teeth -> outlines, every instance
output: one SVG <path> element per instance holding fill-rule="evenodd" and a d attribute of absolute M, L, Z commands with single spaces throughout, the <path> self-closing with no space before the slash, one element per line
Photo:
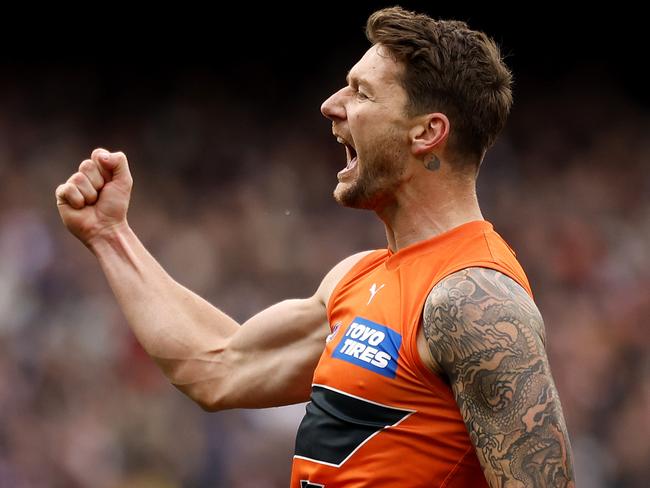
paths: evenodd
<path fill-rule="evenodd" d="M 337 139 L 336 139 L 338 143 L 343 144 L 345 144 L 345 142 L 341 137 L 337 137 Z"/>

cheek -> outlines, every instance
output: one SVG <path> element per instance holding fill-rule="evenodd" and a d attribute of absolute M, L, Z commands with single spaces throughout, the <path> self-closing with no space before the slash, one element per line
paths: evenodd
<path fill-rule="evenodd" d="M 386 126 L 380 118 L 371 114 L 364 113 L 354 114 L 350 120 L 350 127 L 353 137 L 355 137 L 355 141 L 358 139 L 362 139 L 367 141 L 382 137 L 382 134 L 386 134 Z"/>
<path fill-rule="evenodd" d="M 348 120 L 351 126 L 351 128 L 356 128 L 357 130 L 361 129 L 360 125 L 364 123 L 366 118 L 364 114 L 360 112 L 348 112 Z"/>

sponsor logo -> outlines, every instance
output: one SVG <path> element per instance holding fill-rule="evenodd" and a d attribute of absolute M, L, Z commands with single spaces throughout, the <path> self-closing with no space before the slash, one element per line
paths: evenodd
<path fill-rule="evenodd" d="M 382 284 L 378 289 L 376 283 L 373 283 L 371 287 L 369 289 L 370 293 L 370 297 L 367 303 L 368 306 L 378 292 L 386 285 Z"/>
<path fill-rule="evenodd" d="M 402 335 L 385 326 L 357 316 L 348 327 L 345 334 L 331 356 L 341 359 L 390 378 L 394 378 L 396 374 L 398 353 L 402 340 Z"/>
<path fill-rule="evenodd" d="M 325 485 L 312 483 L 308 480 L 300 480 L 301 486 L 301 488 L 325 488 Z"/>
<path fill-rule="evenodd" d="M 342 324 L 341 322 L 338 322 L 333 326 L 332 331 L 326 338 L 326 343 L 328 343 L 335 338 Z"/>

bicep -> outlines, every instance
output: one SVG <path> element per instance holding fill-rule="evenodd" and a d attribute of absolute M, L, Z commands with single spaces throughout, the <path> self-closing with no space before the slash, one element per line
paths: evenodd
<path fill-rule="evenodd" d="M 191 376 L 198 381 L 186 388 L 203 389 L 195 396 L 209 399 L 204 407 L 212 410 L 231 408 L 257 408 L 278 406 L 307 401 L 311 390 L 311 383 L 316 366 L 325 346 L 325 339 L 330 332 L 327 320 L 327 303 L 334 288 L 339 281 L 367 252 L 347 257 L 328 272 L 313 297 L 299 300 L 286 300 L 264 310 L 247 321 L 229 337 L 222 349 L 211 356 L 211 361 L 198 364 L 197 368 L 202 368 L 205 372 Z"/>
<path fill-rule="evenodd" d="M 434 288 L 427 301 L 423 318 L 424 332 L 432 355 L 448 377 L 461 413 L 488 481 L 493 488 L 519 482 L 523 486 L 572 486 L 573 479 L 569 441 L 557 392 L 553 382 L 543 342 L 544 335 L 542 318 L 532 299 L 513 280 L 494 270 L 470 268 L 451 275 Z"/>
<path fill-rule="evenodd" d="M 327 318 L 327 304 L 334 287 L 342 278 L 367 252 L 362 252 L 344 259 L 330 270 L 324 278 L 315 294 L 310 298 L 283 301 L 261 312 L 250 319 L 230 338 L 227 350 L 229 373 L 225 382 L 224 397 L 220 403 L 222 408 L 241 407 L 262 407 L 284 405 L 308 400 L 314 371 L 325 346 L 325 340 L 330 331 Z"/>
<path fill-rule="evenodd" d="M 241 326 L 240 330 L 231 337 L 227 351 L 230 374 L 225 381 L 223 408 L 242 407 L 266 407 L 284 405 L 308 400 L 313 373 L 324 346 L 328 331 L 325 306 L 315 298 L 287 300 L 277 304 L 257 314 Z"/>

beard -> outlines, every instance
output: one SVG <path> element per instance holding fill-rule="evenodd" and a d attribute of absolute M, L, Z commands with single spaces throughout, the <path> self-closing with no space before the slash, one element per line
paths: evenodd
<path fill-rule="evenodd" d="M 357 152 L 357 173 L 352 181 L 339 183 L 334 191 L 334 198 L 342 206 L 361 209 L 378 210 L 390 204 L 394 199 L 395 192 L 402 182 L 402 178 L 406 168 L 406 155 L 403 147 L 403 143 L 396 135 L 392 133 L 389 137 L 367 149 L 362 160 Z"/>

